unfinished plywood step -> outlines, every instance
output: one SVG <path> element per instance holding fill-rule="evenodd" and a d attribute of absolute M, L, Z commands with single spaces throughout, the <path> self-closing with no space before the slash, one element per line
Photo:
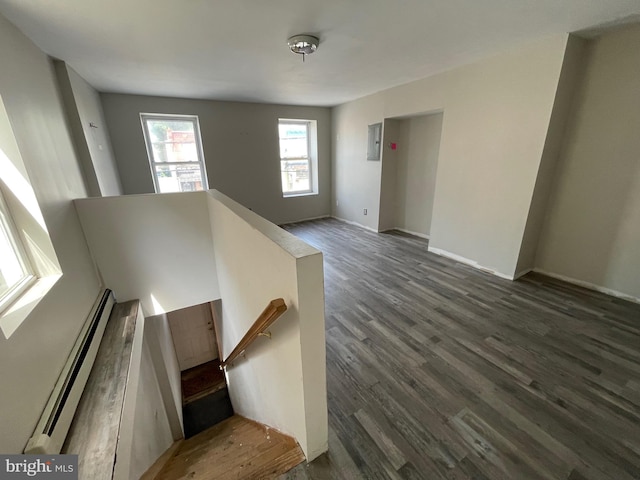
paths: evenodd
<path fill-rule="evenodd" d="M 193 480 L 214 478 L 218 480 L 231 479 L 249 479 L 253 478 L 266 479 L 275 478 L 304 461 L 305 457 L 297 442 L 292 438 L 258 423 L 236 415 L 181 443 L 177 450 L 155 478 L 159 480 L 171 480 L 187 478 Z"/>

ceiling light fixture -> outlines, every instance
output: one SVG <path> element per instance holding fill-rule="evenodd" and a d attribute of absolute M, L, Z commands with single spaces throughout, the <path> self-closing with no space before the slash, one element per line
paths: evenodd
<path fill-rule="evenodd" d="M 302 34 L 293 36 L 288 39 L 288 45 L 290 50 L 294 53 L 303 55 L 303 61 L 304 63 L 305 56 L 315 52 L 317 49 L 319 43 L 319 39 L 315 36 L 307 35 Z"/>

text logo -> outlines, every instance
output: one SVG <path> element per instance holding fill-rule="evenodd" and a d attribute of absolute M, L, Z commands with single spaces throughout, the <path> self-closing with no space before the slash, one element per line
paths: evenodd
<path fill-rule="evenodd" d="M 78 455 L 0 455 L 0 480 L 38 479 L 61 480 L 78 480 Z"/>

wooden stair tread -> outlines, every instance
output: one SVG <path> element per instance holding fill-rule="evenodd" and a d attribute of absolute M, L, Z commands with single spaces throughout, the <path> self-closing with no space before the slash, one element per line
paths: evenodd
<path fill-rule="evenodd" d="M 182 442 L 173 456 L 164 466 L 155 480 L 171 480 L 185 478 L 196 480 L 213 478 L 222 479 L 260 478 L 264 479 L 275 478 L 304 461 L 304 454 L 295 440 L 288 436 L 237 415 L 230 418 L 193 437 Z"/>
<path fill-rule="evenodd" d="M 214 359 L 214 360 L 198 366 L 189 369 L 181 373 L 181 378 L 183 397 L 183 405 L 187 404 L 211 394 L 225 387 L 226 385 L 224 374 L 220 367 L 220 359 Z"/>

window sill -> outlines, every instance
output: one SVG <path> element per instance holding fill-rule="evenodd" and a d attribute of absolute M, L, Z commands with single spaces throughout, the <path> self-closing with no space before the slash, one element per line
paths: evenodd
<path fill-rule="evenodd" d="M 318 195 L 318 192 L 301 192 L 299 193 L 283 194 L 283 198 L 291 198 L 309 196 Z"/>
<path fill-rule="evenodd" d="M 7 340 L 12 335 L 51 289 L 63 274 L 58 274 L 45 277 L 39 278 L 5 310 L 0 315 L 0 328 Z"/>
<path fill-rule="evenodd" d="M 3 312 L 18 299 L 22 297 L 28 290 L 32 288 L 37 281 L 37 277 L 31 274 L 29 274 L 23 278 L 20 282 L 7 292 L 6 292 L 4 297 L 2 301 L 0 301 L 0 319 Z"/>

